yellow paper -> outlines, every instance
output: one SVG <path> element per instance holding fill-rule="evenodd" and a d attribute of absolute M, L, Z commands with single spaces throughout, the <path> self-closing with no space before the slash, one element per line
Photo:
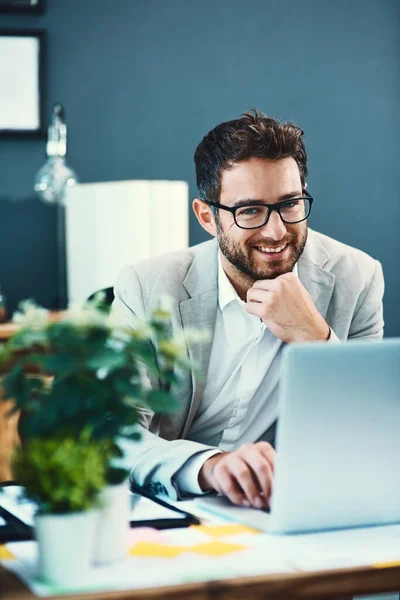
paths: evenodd
<path fill-rule="evenodd" d="M 191 552 L 204 555 L 213 556 L 222 556 L 246 549 L 245 546 L 223 542 L 215 540 L 207 543 L 190 546 L 178 546 L 147 542 L 140 542 L 130 549 L 129 554 L 131 556 L 142 557 L 149 557 L 158 558 L 162 557 L 169 558 L 174 558 L 184 553 Z"/>
<path fill-rule="evenodd" d="M 15 556 L 7 549 L 5 545 L 0 545 L 0 560 L 15 560 Z"/>
<path fill-rule="evenodd" d="M 183 552 L 189 550 L 185 547 L 175 546 L 166 545 L 158 543 L 144 542 L 140 542 L 130 549 L 129 554 L 130 556 L 153 557 L 174 557 L 179 556 Z"/>
<path fill-rule="evenodd" d="M 396 560 L 396 561 L 387 562 L 379 563 L 372 566 L 375 568 L 388 568 L 400 566 L 400 560 Z"/>
<path fill-rule="evenodd" d="M 246 526 L 245 525 L 232 523 L 233 524 L 215 525 L 206 525 L 192 526 L 192 528 L 203 533 L 205 533 L 213 537 L 217 537 L 226 536 L 236 535 L 244 533 L 250 533 L 259 534 L 259 531 Z"/>
<path fill-rule="evenodd" d="M 213 541 L 211 542 L 202 544 L 186 549 L 189 551 L 195 552 L 199 554 L 210 556 L 221 556 L 226 555 L 242 550 L 246 549 L 244 546 L 217 541 Z"/>

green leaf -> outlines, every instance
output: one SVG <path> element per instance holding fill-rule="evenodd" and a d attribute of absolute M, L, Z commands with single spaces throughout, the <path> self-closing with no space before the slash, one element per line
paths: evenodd
<path fill-rule="evenodd" d="M 126 362 L 126 358 L 123 353 L 119 352 L 118 353 L 108 348 L 103 348 L 98 353 L 91 357 L 86 361 L 86 365 L 89 369 L 94 370 L 98 370 L 104 368 L 110 371 L 120 368 L 124 366 Z"/>
<path fill-rule="evenodd" d="M 73 358 L 63 353 L 52 355 L 46 358 L 45 363 L 45 368 L 47 372 L 53 373 L 57 374 L 58 373 L 64 374 L 71 371 L 76 367 L 77 361 Z"/>
<path fill-rule="evenodd" d="M 129 470 L 121 468 L 113 467 L 107 467 L 105 478 L 108 485 L 117 485 L 123 483 L 127 478 L 129 474 Z"/>

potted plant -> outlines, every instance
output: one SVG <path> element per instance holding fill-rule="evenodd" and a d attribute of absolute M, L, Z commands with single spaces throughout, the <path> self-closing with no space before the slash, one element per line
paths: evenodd
<path fill-rule="evenodd" d="M 24 443 L 23 449 L 16 453 L 14 464 L 14 472 L 17 480 L 25 486 L 26 496 L 38 505 L 39 511 L 35 517 L 35 533 L 39 548 L 39 572 L 44 579 L 50 579 L 60 585 L 68 586 L 73 581 L 82 581 L 86 575 L 92 562 L 93 544 L 98 516 L 96 510 L 98 495 L 105 485 L 105 469 L 102 444 L 91 437 L 89 431 L 83 431 L 76 435 L 65 432 L 44 438 L 34 437 Z"/>
<path fill-rule="evenodd" d="M 15 452 L 14 477 L 24 486 L 26 495 L 39 506 L 36 525 L 40 549 L 42 574 L 61 583 L 70 578 L 71 573 L 62 581 L 66 563 L 60 555 L 63 545 L 69 561 L 68 532 L 72 533 L 72 518 L 78 523 L 87 518 L 87 534 L 81 524 L 77 526 L 78 532 L 74 534 L 74 548 L 79 548 L 78 536 L 82 536 L 82 549 L 94 544 L 93 531 L 95 520 L 93 509 L 109 511 L 107 518 L 102 521 L 101 528 L 104 533 L 107 522 L 113 526 L 106 543 L 109 548 L 117 529 L 110 512 L 110 497 L 118 506 L 127 501 L 126 485 L 121 487 L 128 475 L 128 470 L 115 467 L 115 461 L 123 455 L 118 442 L 122 438 L 136 440 L 140 438 L 137 428 L 140 408 L 145 407 L 155 412 L 173 411 L 177 403 L 170 391 L 171 384 L 179 383 L 175 367 L 186 368 L 189 362 L 181 339 L 171 339 L 169 332 L 169 311 L 161 307 L 146 324 L 138 321 L 134 328 L 128 328 L 118 315 L 109 313 L 101 298 L 97 297 L 82 307 L 71 307 L 63 319 L 57 322 L 50 321 L 46 311 L 29 301 L 24 302 L 14 319 L 21 326 L 7 344 L 0 347 L 0 366 L 8 371 L 2 382 L 4 400 L 14 399 L 14 411 L 21 410 L 20 426 L 21 448 Z M 99 552 L 97 558 L 100 562 L 120 556 L 124 550 L 121 542 L 112 556 Z M 127 513 L 121 517 L 121 511 L 118 507 L 122 534 L 127 532 Z M 147 384 L 149 378 L 157 383 L 155 387 Z M 118 488 L 120 495 L 111 493 Z M 60 524 L 63 519 L 71 524 Z M 75 577 L 84 575 L 82 570 Z"/>

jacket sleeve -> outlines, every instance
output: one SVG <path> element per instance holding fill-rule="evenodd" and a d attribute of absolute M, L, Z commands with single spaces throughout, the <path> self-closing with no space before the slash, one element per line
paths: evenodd
<path fill-rule="evenodd" d="M 118 442 L 124 453 L 124 458 L 118 461 L 118 465 L 130 469 L 130 480 L 137 486 L 153 494 L 166 494 L 173 500 L 184 498 L 185 492 L 179 490 L 177 479 L 180 471 L 188 460 L 205 452 L 205 460 L 209 455 L 209 451 L 217 449 L 199 443 L 181 439 L 168 441 L 149 431 L 150 427 L 157 432 L 158 415 L 147 409 L 141 409 L 140 414 L 140 424 L 138 428 L 141 435 L 141 441 L 135 442 L 121 438 Z M 144 319 L 148 317 L 141 285 L 135 269 L 131 267 L 126 267 L 119 276 L 114 290 L 115 298 L 112 309 L 124 315 L 128 326 L 134 327 L 136 318 Z"/>
<path fill-rule="evenodd" d="M 167 441 L 150 432 L 144 426 L 139 426 L 141 437 L 140 442 L 119 438 L 118 443 L 125 456 L 116 462 L 116 466 L 122 466 L 130 470 L 129 480 L 136 486 L 154 495 L 167 495 L 173 500 L 183 499 L 191 494 L 191 490 L 181 490 L 178 485 L 178 476 L 187 461 L 204 453 L 206 460 L 210 455 L 210 451 L 219 452 L 217 448 L 211 447 L 195 442 L 187 440 L 177 440 Z M 198 493 L 196 489 L 192 493 Z"/>
<path fill-rule="evenodd" d="M 375 261 L 375 268 L 369 283 L 360 295 L 351 324 L 348 339 L 351 340 L 358 339 L 381 340 L 383 337 L 383 329 L 384 325 L 383 316 L 383 305 L 384 281 L 382 267 L 379 261 Z"/>

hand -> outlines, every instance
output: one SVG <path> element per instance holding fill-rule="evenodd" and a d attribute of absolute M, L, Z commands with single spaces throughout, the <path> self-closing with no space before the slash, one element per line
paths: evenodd
<path fill-rule="evenodd" d="M 296 275 L 290 272 L 271 280 L 259 280 L 247 291 L 246 311 L 257 316 L 263 321 L 274 335 L 285 342 L 292 342 L 325 340 L 329 339 L 330 333 L 329 327 L 316 308 L 310 295 Z"/>
<path fill-rule="evenodd" d="M 272 490 L 274 465 L 276 453 L 272 446 L 266 442 L 259 442 L 254 444 L 245 444 L 237 450 L 227 453 L 223 453 L 212 456 L 205 463 L 199 473 L 199 480 L 200 486 L 203 490 L 212 489 L 228 497 L 231 502 L 235 504 L 260 508 L 264 506 L 268 506 Z"/>

